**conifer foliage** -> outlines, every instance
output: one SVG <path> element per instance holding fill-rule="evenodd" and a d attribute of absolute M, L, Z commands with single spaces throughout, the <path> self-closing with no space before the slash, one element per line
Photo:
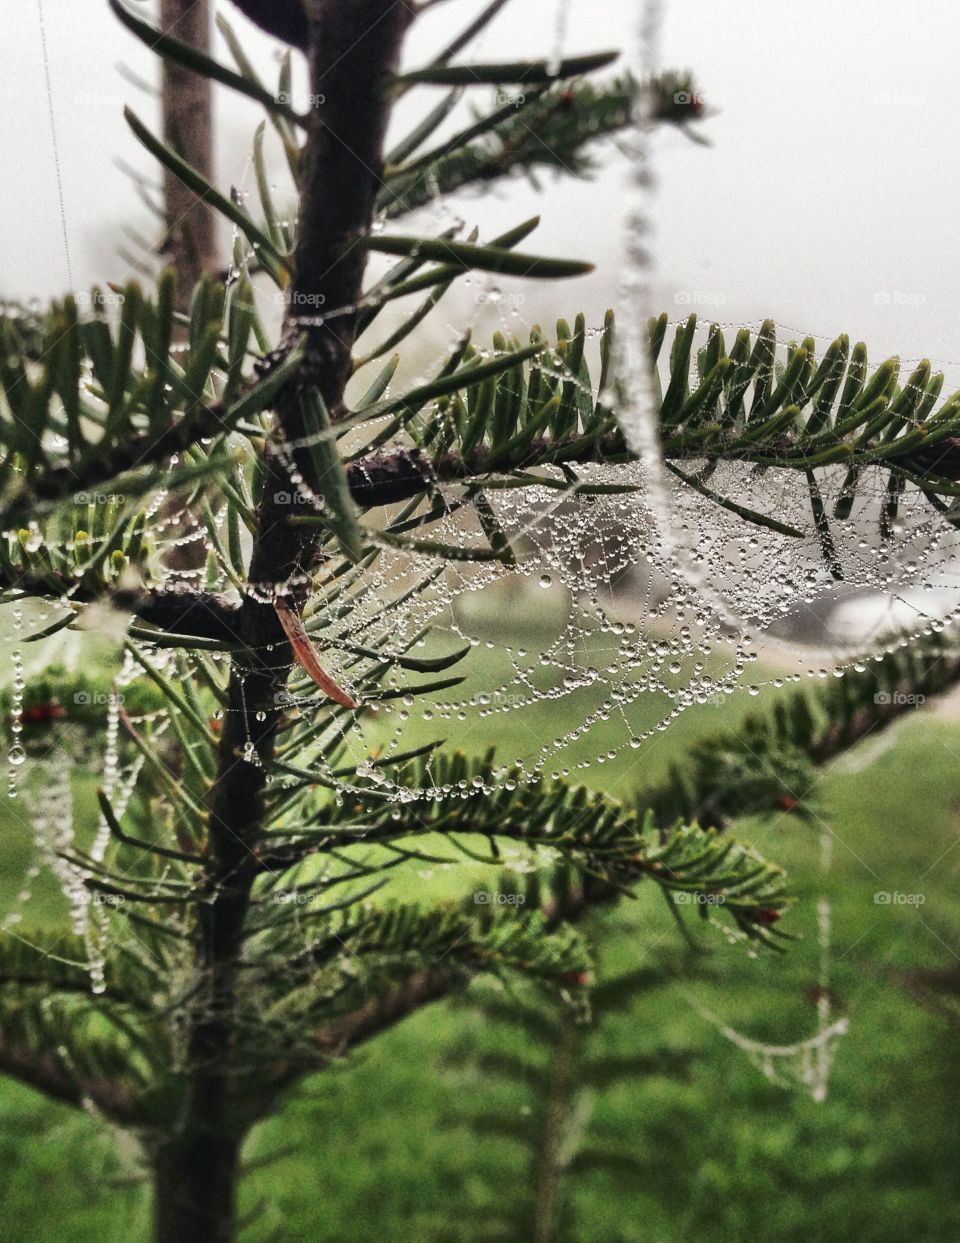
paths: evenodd
<path fill-rule="evenodd" d="M 611 52 L 559 61 L 469 62 L 469 46 L 505 3 L 492 0 L 430 64 L 402 72 L 403 39 L 435 7 L 383 0 L 237 0 L 237 8 L 290 47 L 275 85 L 258 78 L 232 28 L 220 19 L 232 66 L 156 31 L 127 0 L 109 0 L 118 20 L 159 55 L 259 103 L 266 113 L 251 146 L 257 193 L 249 198 L 215 187 L 128 110 L 130 130 L 167 171 L 220 212 L 235 232 L 230 273 L 179 291 L 169 270 L 147 288 L 135 281 L 0 318 L 0 589 L 33 641 L 112 612 L 122 622 L 124 667 L 110 702 L 114 743 L 95 841 L 54 844 L 51 854 L 70 888 L 72 923 L 53 930 L 22 923 L 0 940 L 0 1070 L 137 1135 L 154 1182 L 156 1240 L 234 1240 L 237 1158 L 246 1133 L 304 1078 L 480 975 L 530 979 L 566 1004 L 551 1031 L 586 1014 L 592 955 L 578 920 L 596 905 L 647 890 L 709 894 L 735 934 L 776 946 L 788 900 L 783 873 L 728 830 L 734 816 L 770 807 L 776 782 L 740 780 L 758 748 L 775 772 L 853 744 L 886 715 L 875 703 L 876 673 L 846 680 L 827 720 L 795 701 L 739 738 L 711 743 L 668 783 L 628 805 L 559 777 L 532 781 L 494 753 L 478 759 L 422 741 L 357 756 L 355 729 L 387 701 L 412 701 L 458 683 L 470 649 L 431 646 L 428 633 L 391 635 L 388 592 L 379 626 L 343 624 L 386 550 L 428 552 L 439 564 L 516 559 L 487 494 L 557 480 L 569 486 L 582 465 L 633 460 L 619 423 L 613 315 L 599 336 L 599 369 L 588 361 L 584 317 L 481 348 L 466 335 L 418 382 L 397 382 L 398 350 L 452 285 L 473 272 L 568 281 L 589 270 L 587 261 L 538 253 L 534 217 L 488 241 L 424 230 L 416 210 L 462 188 L 482 189 L 513 174 L 581 174 L 635 117 L 689 129 L 691 114 L 675 103 L 682 76 L 642 83 L 613 67 Z M 921 483 L 932 504 L 950 505 L 956 401 L 931 414 L 937 384 L 925 373 L 900 392 L 891 366 L 864 384 L 864 359 L 841 340 L 817 363 L 805 342 L 773 384 L 771 326 L 726 346 L 712 329 L 696 384 L 688 379 L 694 325 L 678 330 L 660 411 L 667 461 L 704 456 L 811 471 L 842 459 L 855 480 L 872 466 Z M 503 852 L 525 851 L 529 872 L 523 905 L 392 900 L 390 879 L 424 861 L 488 866 L 499 894 L 517 884 Z M 193 578 L 170 572 L 162 552 L 161 489 L 193 517 L 208 550 L 206 568 Z M 39 702 L 15 683 L 8 712 L 17 760 L 77 680 L 51 669 Z M 277 208 L 265 159 L 268 140 L 284 158 L 296 189 L 296 214 Z M 423 95 L 422 119 L 388 151 L 385 137 L 395 101 Z M 442 126 L 465 93 L 486 102 L 493 88 L 514 91 L 451 134 Z M 485 541 L 458 547 L 433 531 L 455 503 Z M 417 295 L 400 327 L 371 346 L 382 308 Z M 310 108 L 294 107 L 292 57 L 305 59 Z M 282 331 L 273 337 L 261 309 L 279 296 L 287 307 Z M 54 609 L 55 620 L 29 628 L 36 600 Z M 659 355 L 667 325 L 650 324 L 651 357 Z M 390 257 L 379 279 L 367 278 L 370 256 Z M 93 715 L 79 713 L 74 724 L 93 734 Z"/>

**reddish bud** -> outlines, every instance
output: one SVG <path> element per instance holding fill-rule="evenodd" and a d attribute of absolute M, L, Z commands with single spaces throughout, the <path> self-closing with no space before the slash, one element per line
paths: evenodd
<path fill-rule="evenodd" d="M 22 711 L 17 718 L 22 725 L 36 725 L 47 724 L 53 721 L 66 717 L 66 710 L 62 705 L 52 703 L 29 706 Z"/>

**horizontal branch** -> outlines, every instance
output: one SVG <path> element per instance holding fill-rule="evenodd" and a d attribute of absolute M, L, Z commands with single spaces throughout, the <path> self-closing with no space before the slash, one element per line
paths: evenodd
<path fill-rule="evenodd" d="M 795 742 L 808 756 L 813 765 L 820 767 L 871 735 L 893 724 L 914 708 L 917 692 L 932 697 L 949 692 L 960 680 L 960 656 L 936 649 L 912 663 L 909 653 L 892 655 L 885 665 L 854 677 L 866 696 L 863 706 L 844 714 L 824 699 L 825 718 L 821 727 L 813 727 L 805 744 Z M 384 998 L 371 1000 L 324 1025 L 316 1034 L 322 1048 L 337 1057 L 390 1027 L 419 1008 L 445 997 L 475 972 L 462 963 L 455 968 L 449 966 L 423 970 L 395 986 Z M 594 909 L 616 903 L 624 893 L 624 884 L 630 885 L 644 873 L 653 874 L 656 865 L 637 858 L 622 868 L 614 881 L 582 872 L 577 883 L 553 890 L 540 906 L 549 933 L 564 923 L 574 923 Z M 662 831 L 675 821 L 676 805 L 657 820 Z M 742 807 L 734 809 L 738 815 L 762 811 L 763 807 Z M 875 696 L 875 687 L 889 688 L 885 696 Z M 704 807 L 708 822 L 718 809 Z M 721 814 L 715 822 L 725 822 L 730 817 Z M 790 744 L 786 735 L 781 741 L 783 748 Z M 770 728 L 777 724 L 771 716 Z M 903 694 L 893 693 L 902 686 Z"/>
<path fill-rule="evenodd" d="M 0 1072 L 18 1080 L 59 1102 L 82 1108 L 85 1100 L 89 1100 L 108 1117 L 117 1122 L 130 1123 L 136 1120 L 135 1104 L 129 1093 L 116 1083 L 105 1079 L 76 1075 L 67 1069 L 60 1057 L 50 1053 L 40 1053 L 19 1042 L 6 1040 L 0 1035 Z"/>
<path fill-rule="evenodd" d="M 388 1029 L 423 1007 L 445 998 L 484 970 L 481 964 L 474 968 L 461 962 L 456 966 L 439 966 L 419 971 L 377 997 L 371 998 L 353 1011 L 322 1024 L 314 1034 L 318 1046 L 328 1057 L 339 1057 Z M 624 896 L 622 888 L 587 876 L 580 884 L 569 888 L 563 897 L 552 896 L 543 903 L 541 910 L 546 919 L 545 932 L 553 932 L 564 923 L 575 923 L 596 906 L 607 905 Z"/>
<path fill-rule="evenodd" d="M 168 633 L 213 640 L 229 646 L 240 644 L 236 623 L 240 607 L 239 603 L 219 593 L 197 590 L 181 586 L 157 588 L 98 590 L 61 575 L 51 574 L 40 576 L 23 574 L 5 583 L 0 580 L 0 592 L 18 592 L 35 597 L 66 599 L 68 603 L 81 605 L 104 601 L 120 611 L 132 613 L 142 621 Z"/>
<path fill-rule="evenodd" d="M 367 509 L 402 502 L 430 489 L 435 483 L 481 481 L 490 474 L 502 475 L 557 464 L 616 464 L 635 460 L 618 432 L 592 441 L 583 436 L 557 441 L 540 438 L 530 441 L 515 453 L 503 455 L 483 444 L 467 453 L 448 452 L 432 463 L 417 449 L 399 449 L 375 452 L 350 464 L 346 472 L 351 493 L 359 508 Z M 918 475 L 930 473 L 947 480 L 960 480 L 960 438 L 947 438 L 928 448 L 920 448 L 893 461 L 887 456 L 875 464 L 915 471 Z M 738 461 L 798 470 L 808 470 L 808 463 L 802 456 L 778 458 L 776 446 L 764 444 L 728 455 L 710 453 L 724 461 Z M 681 436 L 663 440 L 663 456 L 669 461 L 700 461 L 706 456 L 702 446 L 684 444 Z M 863 466 L 872 465 L 867 454 Z"/>
<path fill-rule="evenodd" d="M 168 633 L 215 640 L 232 645 L 240 643 L 237 624 L 241 604 L 220 594 L 184 588 L 166 588 L 134 592 L 122 590 L 112 593 L 109 600 L 116 608 L 134 613 L 139 619 Z"/>
<path fill-rule="evenodd" d="M 822 726 L 811 738 L 808 751 L 811 761 L 818 766 L 822 766 L 863 740 L 879 733 L 916 711 L 917 705 L 952 692 L 960 682 L 960 656 L 949 652 L 934 650 L 927 665 L 921 646 L 918 663 L 909 663 L 910 650 L 905 651 L 903 669 L 896 677 L 884 678 L 882 669 L 868 667 L 866 674 L 858 675 L 862 679 L 870 678 L 876 691 L 868 701 L 848 715 L 843 715 L 829 699 L 824 699 L 825 719 Z M 895 654 L 888 658 L 892 666 L 897 659 Z"/>
<path fill-rule="evenodd" d="M 618 431 L 593 439 L 579 435 L 559 440 L 533 438 L 508 455 L 482 444 L 466 452 L 448 452 L 431 461 L 417 448 L 379 450 L 354 461 L 346 467 L 347 484 L 355 504 L 363 511 L 402 503 L 442 483 L 483 483 L 487 478 L 564 463 L 569 465 L 616 464 L 634 460 Z M 138 591 L 116 590 L 107 597 L 113 605 L 166 632 L 231 644 L 239 642 L 235 625 L 240 604 L 220 594 L 181 588 L 163 588 Z M 899 467 L 920 472 L 925 468 L 948 480 L 960 479 L 960 439 L 948 438 L 929 448 L 920 448 L 896 462 Z M 5 587 L 44 597 L 67 594 L 77 603 L 89 603 L 98 597 L 72 580 L 22 575 Z M 768 446 L 731 455 L 730 460 L 753 462 L 762 457 L 765 463 L 796 470 L 807 470 L 803 457 L 776 459 L 776 451 Z M 664 440 L 663 451 L 667 461 L 700 460 L 704 451 L 696 446 L 685 446 L 677 436 Z M 310 512 L 296 508 L 290 512 Z"/>
<path fill-rule="evenodd" d="M 56 501 L 97 487 L 131 471 L 167 461 L 203 440 L 229 430 L 223 418 L 225 409 L 218 405 L 198 405 L 157 435 L 150 433 L 125 438 L 103 447 L 99 445 L 80 462 L 70 465 L 58 465 L 38 473 L 18 496 L 11 499 L 4 509 L 4 520 L 12 525 L 21 517 L 30 517 L 37 501 Z"/>
<path fill-rule="evenodd" d="M 580 176 L 591 170 L 590 149 L 601 139 L 613 137 L 632 124 L 639 87 L 631 77 L 625 76 L 595 85 L 588 79 L 545 90 L 546 82 L 526 83 L 523 96 L 514 94 L 507 105 L 473 123 L 468 129 L 405 166 L 390 168 L 378 205 L 388 218 L 400 217 L 435 199 L 471 187 L 484 187 L 520 169 L 534 177 L 540 168 L 548 168 L 559 174 Z M 654 121 L 675 120 L 656 109 L 651 115 Z"/>
<path fill-rule="evenodd" d="M 486 445 L 479 445 L 467 453 L 449 452 L 431 462 L 417 449 L 398 449 L 376 452 L 355 461 L 347 467 L 347 476 L 352 498 L 360 508 L 367 509 L 405 501 L 441 482 L 479 481 L 493 472 L 500 474 L 537 467 L 554 461 L 590 463 L 627 461 L 632 457 L 625 449 L 619 433 L 585 444 L 582 437 L 558 441 L 536 438 L 511 455 L 500 454 Z"/>
<path fill-rule="evenodd" d="M 387 989 L 383 994 L 371 998 L 353 1012 L 340 1016 L 321 1025 L 315 1033 L 316 1042 L 321 1051 L 329 1057 L 338 1057 L 390 1027 L 420 1008 L 444 997 L 459 983 L 465 982 L 469 977 L 462 967 L 439 967 L 418 972 L 402 982 Z"/>

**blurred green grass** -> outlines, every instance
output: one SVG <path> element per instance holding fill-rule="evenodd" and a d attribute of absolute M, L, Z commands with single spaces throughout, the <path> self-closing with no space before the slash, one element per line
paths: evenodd
<path fill-rule="evenodd" d="M 690 1082 L 637 1081 L 603 1096 L 597 1107 L 625 1143 L 651 1160 L 653 1176 L 643 1185 L 596 1176 L 582 1182 L 575 1202 L 585 1241 L 682 1243 L 696 1236 L 716 1243 L 866 1240 L 888 1243 L 915 1236 L 941 1243 L 960 1238 L 960 1211 L 953 1195 L 960 1145 L 956 1121 L 960 1100 L 954 1026 L 919 1006 L 904 986 L 903 972 L 956 967 L 960 950 L 960 912 L 955 901 L 960 793 L 960 726 L 919 713 L 899 728 L 881 753 L 832 767 L 815 786 L 813 826 L 786 815 L 738 825 L 737 833 L 788 868 L 798 905 L 783 923 L 800 936 L 783 957 L 764 952 L 755 958 L 711 929 L 696 930 L 710 950 L 711 982 L 684 986 L 725 1020 L 757 1039 L 790 1043 L 814 1033 L 817 1019 L 811 989 L 817 978 L 816 902 L 824 894 L 833 905 L 832 989 L 851 1030 L 839 1043 L 827 1102 L 776 1087 L 696 1013 L 673 985 L 648 998 L 616 1032 L 621 1052 L 662 1042 L 700 1050 Z M 434 1223 L 481 1215 L 524 1175 L 515 1150 L 504 1144 L 499 1162 L 462 1127 L 449 1127 L 450 1114 L 470 1115 L 485 1087 L 470 1092 L 444 1068 L 444 1053 L 477 1019 L 446 1003 L 425 1010 L 356 1055 L 349 1064 L 317 1077 L 250 1137 L 246 1158 L 280 1157 L 247 1177 L 242 1196 L 243 1212 L 264 1200 L 265 1214 L 243 1236 L 250 1242 L 277 1235 L 319 1243 L 364 1243 L 384 1237 L 428 1242 Z M 13 1241 L 52 1238 L 103 1243 L 147 1237 L 147 1213 L 130 1144 L 117 1149 L 97 1121 L 60 1107 L 7 1080 L 0 1080 L 0 1238 Z M 647 745 L 577 775 L 622 797 L 655 780 L 693 738 L 730 725 L 769 701 L 738 694 L 717 706 L 691 710 Z M 614 971 L 642 963 L 680 941 L 658 893 L 643 888 L 606 919 L 604 965 Z M 492 736 L 508 760 L 556 732 L 556 706 L 465 722 L 409 720 L 410 742 L 447 734 L 468 750 L 481 750 Z M 0 802 L 0 898 L 5 908 L 31 855 L 21 807 Z M 411 870 L 400 887 L 404 896 L 468 891 L 470 873 L 457 869 L 428 876 Z M 626 725 L 613 717 L 570 747 L 571 766 L 623 744 Z M 51 919 L 60 902 L 47 877 L 29 906 L 31 920 Z M 82 820 L 92 824 L 94 777 L 78 772 L 73 781 Z M 484 650 L 474 676 L 489 685 L 500 675 L 502 655 Z M 833 864 L 826 876 L 818 868 L 818 834 L 825 824 L 833 834 Z M 923 907 L 875 903 L 877 891 L 925 894 Z M 632 728 L 655 721 L 664 705 L 645 701 L 629 711 Z"/>

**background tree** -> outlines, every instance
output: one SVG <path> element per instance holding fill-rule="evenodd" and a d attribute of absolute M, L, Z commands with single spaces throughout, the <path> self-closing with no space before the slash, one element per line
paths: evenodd
<path fill-rule="evenodd" d="M 211 80 L 173 59 L 163 57 L 161 86 L 162 134 L 164 143 L 209 182 L 214 176 L 213 101 Z M 203 275 L 212 275 L 218 270 L 217 217 L 211 206 L 182 182 L 171 169 L 165 167 L 163 182 L 166 234 L 161 249 L 174 271 L 181 298 L 187 300 L 179 310 L 188 310 L 189 292 Z M 211 17 L 207 0 L 160 0 L 159 30 L 207 56 L 211 53 Z"/>

